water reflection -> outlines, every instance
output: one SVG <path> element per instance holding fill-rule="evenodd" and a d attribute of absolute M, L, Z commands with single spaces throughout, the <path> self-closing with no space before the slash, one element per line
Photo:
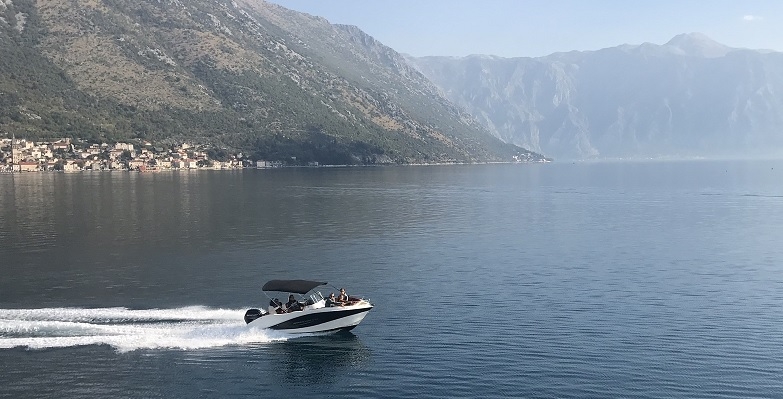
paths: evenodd
<path fill-rule="evenodd" d="M 276 380 L 281 380 L 295 385 L 302 384 L 311 385 L 315 383 L 324 383 L 333 381 L 344 373 L 349 373 L 371 359 L 371 352 L 357 336 L 349 332 L 320 336 L 306 337 L 293 339 L 286 342 L 270 346 L 269 351 L 273 358 L 281 360 L 280 367 L 274 369 L 273 374 Z"/>

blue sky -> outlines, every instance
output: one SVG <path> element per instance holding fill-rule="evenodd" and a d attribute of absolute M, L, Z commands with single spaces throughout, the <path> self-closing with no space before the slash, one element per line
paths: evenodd
<path fill-rule="evenodd" d="M 573 50 L 594 50 L 623 44 L 664 43 L 679 33 L 700 32 L 728 46 L 783 51 L 783 0 L 736 1 L 718 0 L 681 1 L 563 0 L 339 0 L 271 0 L 288 8 L 324 17 L 331 22 L 354 25 L 398 51 L 416 56 L 487 54 L 509 57 L 524 56 L 532 57 Z"/>

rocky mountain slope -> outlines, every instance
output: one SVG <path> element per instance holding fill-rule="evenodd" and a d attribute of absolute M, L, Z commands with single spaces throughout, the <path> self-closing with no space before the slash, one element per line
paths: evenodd
<path fill-rule="evenodd" d="M 410 67 L 400 55 L 354 27 L 329 24 L 326 20 L 257 0 L 0 0 L 0 133 L 30 138 L 57 137 L 79 137 L 97 141 L 139 139 L 161 142 L 190 140 L 249 151 L 257 158 L 302 163 L 313 161 L 329 164 L 483 161 L 537 160 L 540 156 L 494 138 L 485 128 L 448 101 L 421 73 Z"/>
<path fill-rule="evenodd" d="M 410 62 L 437 84 L 452 101 L 468 110 L 500 138 L 558 159 L 723 156 L 783 155 L 783 53 L 730 48 L 699 34 L 683 34 L 664 44 L 625 45 L 596 51 L 559 53 L 539 58 L 503 58 L 487 56 L 409 58 Z"/>

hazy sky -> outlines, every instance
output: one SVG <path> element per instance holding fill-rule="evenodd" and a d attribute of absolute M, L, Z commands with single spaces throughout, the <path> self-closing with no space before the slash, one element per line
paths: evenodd
<path fill-rule="evenodd" d="M 624 44 L 664 43 L 679 33 L 700 32 L 728 46 L 783 51 L 783 0 L 687 0 L 683 1 L 667 0 L 540 0 L 536 1 L 522 0 L 271 0 L 288 8 L 324 17 L 333 23 L 356 25 L 364 31 L 397 51 L 417 56 L 487 54 L 509 57 L 520 56 L 543 56 L 554 52 L 574 50 L 592 50 Z"/>

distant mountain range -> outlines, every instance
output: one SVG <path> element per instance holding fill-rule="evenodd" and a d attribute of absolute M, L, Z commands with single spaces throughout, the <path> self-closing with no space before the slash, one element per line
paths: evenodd
<path fill-rule="evenodd" d="M 27 138 L 74 137 L 98 142 L 135 139 L 165 142 L 192 141 L 246 151 L 258 159 L 279 160 L 291 163 L 351 164 L 541 160 L 541 156 L 497 139 L 487 128 L 442 96 L 440 91 L 400 55 L 353 26 L 331 25 L 325 20 L 258 0 L 1 0 L 0 5 L 0 134 Z"/>
<path fill-rule="evenodd" d="M 682 34 L 665 44 L 624 45 L 595 51 L 558 53 L 538 58 L 504 58 L 489 56 L 407 58 L 409 62 L 440 87 L 449 99 L 469 112 L 501 139 L 560 159 L 675 157 L 740 157 L 783 154 L 783 53 L 733 48 L 718 43 L 701 34 Z"/>
<path fill-rule="evenodd" d="M 329 24 L 327 20 L 258 0 L 1 0 L 0 5 L 0 134 L 32 139 L 70 137 L 93 141 L 146 140 L 162 143 L 190 141 L 243 151 L 255 158 L 292 163 L 352 164 L 542 160 L 540 153 L 560 159 L 783 155 L 783 53 L 727 47 L 699 34 L 681 34 L 665 44 L 624 45 L 597 51 L 558 53 L 538 58 L 462 57 L 404 57 L 353 26 Z"/>

